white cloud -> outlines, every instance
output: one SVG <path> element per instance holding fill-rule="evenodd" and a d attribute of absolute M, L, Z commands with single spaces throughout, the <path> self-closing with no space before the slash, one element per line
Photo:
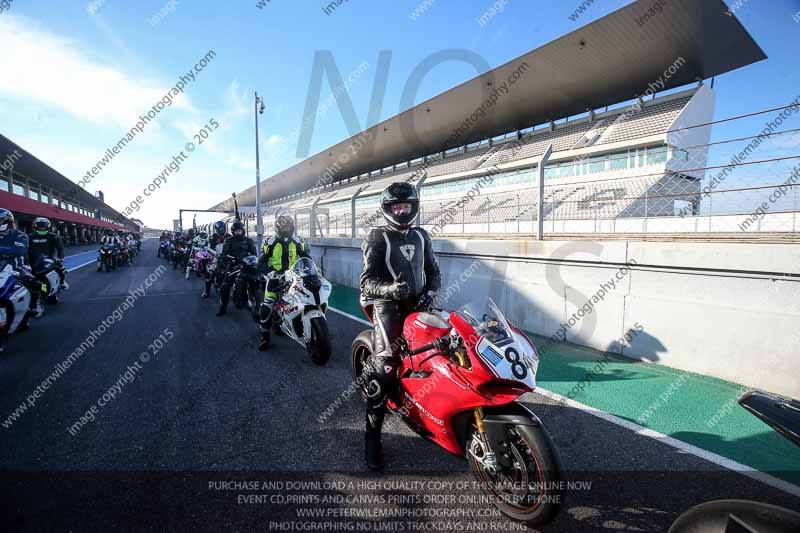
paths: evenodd
<path fill-rule="evenodd" d="M 279 135 L 271 135 L 266 139 L 265 143 L 267 147 L 268 148 L 272 148 L 277 146 L 284 141 L 283 137 Z"/>
<path fill-rule="evenodd" d="M 229 123 L 231 120 L 247 116 L 251 103 L 246 92 L 241 87 L 237 79 L 230 82 L 224 94 L 223 100 L 225 104 L 225 108 L 222 114 L 223 122 Z"/>
<path fill-rule="evenodd" d="M 128 129 L 137 121 L 140 114 L 150 109 L 169 89 L 156 82 L 145 82 L 130 77 L 116 67 L 93 62 L 77 42 L 60 37 L 41 29 L 27 19 L 7 14 L 0 18 L 0 49 L 14 52 L 0 54 L 0 91 L 25 100 L 55 106 L 78 118 L 99 124 L 113 123 Z M 171 105 L 185 109 L 191 109 L 188 99 L 182 94 Z"/>

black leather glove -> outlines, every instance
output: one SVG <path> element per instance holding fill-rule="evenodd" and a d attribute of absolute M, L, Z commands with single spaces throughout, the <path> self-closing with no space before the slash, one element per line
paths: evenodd
<path fill-rule="evenodd" d="M 430 291 L 426 291 L 420 298 L 418 302 L 417 307 L 419 311 L 429 311 L 434 302 L 435 294 Z"/>
<path fill-rule="evenodd" d="M 396 281 L 390 285 L 388 292 L 391 298 L 395 300 L 402 300 L 407 298 L 411 296 L 411 292 L 410 288 L 406 282 Z"/>

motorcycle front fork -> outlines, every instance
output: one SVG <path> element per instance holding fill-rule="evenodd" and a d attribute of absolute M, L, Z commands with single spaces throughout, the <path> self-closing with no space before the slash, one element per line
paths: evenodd
<path fill-rule="evenodd" d="M 474 414 L 476 430 L 469 452 L 493 475 L 496 473 L 498 464 L 495 452 L 492 449 L 485 431 L 484 416 L 481 406 L 474 409 Z"/>

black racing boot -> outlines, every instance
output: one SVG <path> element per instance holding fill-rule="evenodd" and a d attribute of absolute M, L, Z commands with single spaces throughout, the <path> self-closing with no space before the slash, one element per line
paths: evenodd
<path fill-rule="evenodd" d="M 209 296 L 209 292 L 207 288 L 204 288 L 204 290 L 201 295 L 202 300 L 203 299 L 207 299 Z"/>
<path fill-rule="evenodd" d="M 384 460 L 383 451 L 381 441 L 381 433 L 378 431 L 368 431 L 365 432 L 365 460 L 368 468 L 374 471 L 378 471 L 383 468 Z"/>
<path fill-rule="evenodd" d="M 270 298 L 266 298 L 261 304 L 259 308 L 259 318 L 261 337 L 259 348 L 260 351 L 266 351 L 269 346 L 271 338 L 272 319 L 272 315 L 274 303 L 274 300 Z"/>
<path fill-rule="evenodd" d="M 16 331 L 18 333 L 28 331 L 30 328 L 30 319 L 36 316 L 36 311 L 34 308 L 33 310 L 29 309 L 25 314 Z"/>
<path fill-rule="evenodd" d="M 260 338 L 259 351 L 266 351 L 269 347 L 271 339 L 271 333 L 269 329 L 262 329 L 260 333 Z"/>
<path fill-rule="evenodd" d="M 220 304 L 220 306 L 216 314 L 217 317 L 223 316 L 227 314 L 227 304 Z"/>

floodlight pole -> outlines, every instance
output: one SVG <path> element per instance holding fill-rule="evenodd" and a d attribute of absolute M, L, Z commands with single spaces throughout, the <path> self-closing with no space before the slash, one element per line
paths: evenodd
<path fill-rule="evenodd" d="M 553 145 L 550 144 L 543 155 L 542 155 L 538 165 L 538 223 L 537 240 L 543 240 L 544 234 L 544 189 L 545 167 L 553 151 Z"/>
<path fill-rule="evenodd" d="M 259 145 L 258 115 L 263 113 L 264 109 L 263 97 L 259 97 L 255 91 L 254 113 L 255 122 L 256 165 L 256 220 L 257 224 L 256 228 L 257 236 L 257 250 L 261 250 L 264 232 L 262 206 L 260 190 L 260 168 Z"/>

